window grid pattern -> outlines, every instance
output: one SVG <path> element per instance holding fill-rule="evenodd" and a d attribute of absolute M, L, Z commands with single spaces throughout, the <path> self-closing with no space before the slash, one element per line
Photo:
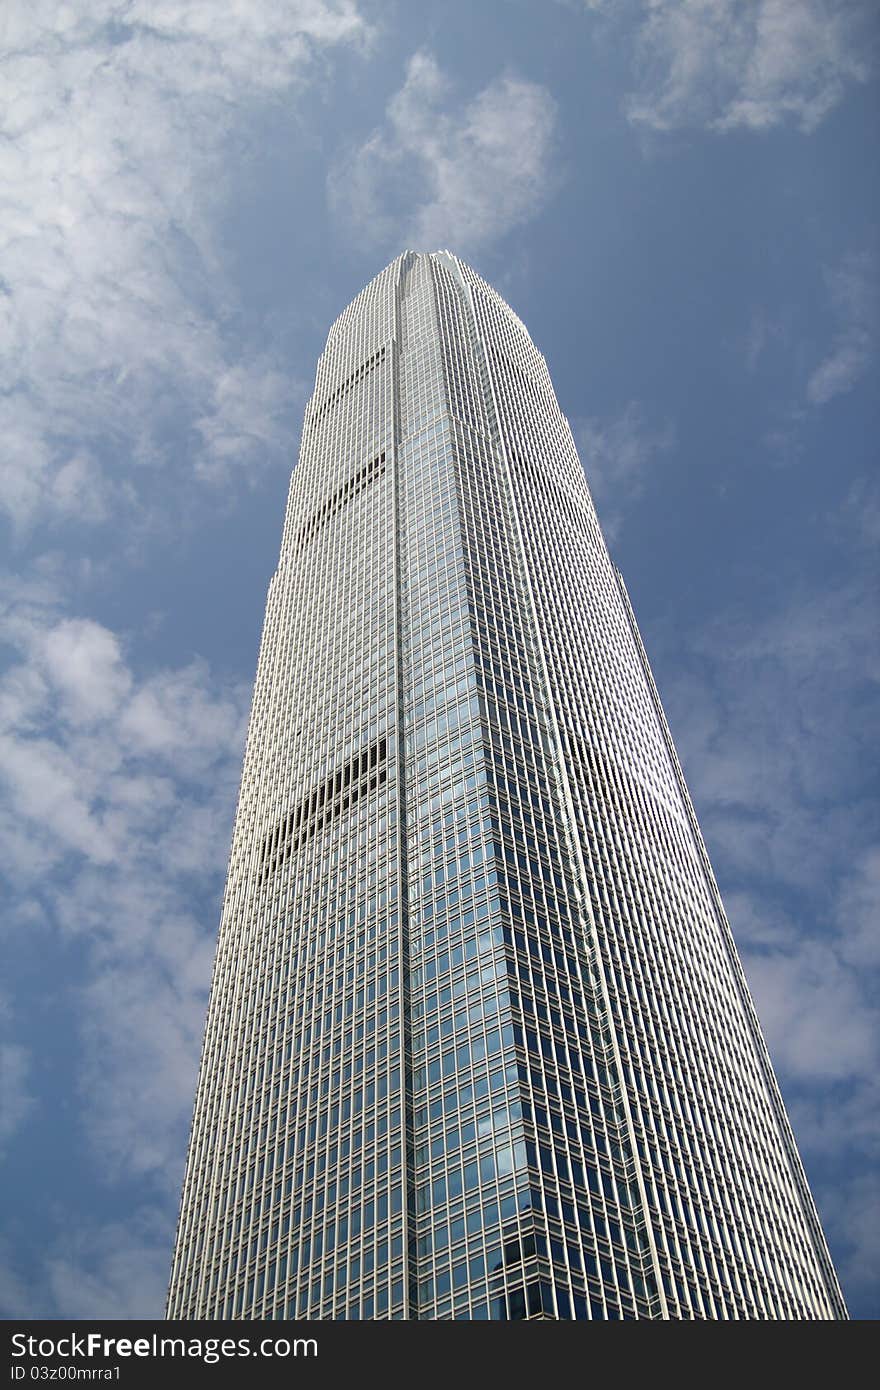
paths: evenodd
<path fill-rule="evenodd" d="M 497 409 L 498 439 L 546 674 L 550 707 L 556 714 L 558 758 L 573 816 L 573 842 L 589 911 L 589 932 L 604 1009 L 613 1035 L 630 1143 L 637 1153 L 663 1303 L 670 1317 L 839 1317 L 843 1305 L 777 1088 L 628 602 L 591 516 L 592 506 L 567 425 L 555 400 L 545 365 L 524 330 L 490 288 L 458 264 L 474 309 Z"/>
<path fill-rule="evenodd" d="M 168 1303 L 169 1316 L 452 1319 L 827 1318 L 846 1314 L 624 586 L 608 557 L 580 463 L 542 358 L 504 300 L 455 256 L 404 254 L 363 290 L 329 330 L 291 484 L 278 567 L 270 585 L 215 965 Z"/>

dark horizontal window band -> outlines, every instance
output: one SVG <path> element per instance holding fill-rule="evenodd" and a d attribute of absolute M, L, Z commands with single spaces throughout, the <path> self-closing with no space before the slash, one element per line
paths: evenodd
<path fill-rule="evenodd" d="M 385 346 L 379 349 L 324 400 L 321 405 L 313 410 L 311 419 L 314 423 L 321 418 L 346 394 L 358 384 L 385 358 Z"/>
<path fill-rule="evenodd" d="M 307 841 L 363 798 L 387 782 L 387 740 L 383 737 L 358 754 L 315 788 L 264 837 L 261 849 L 259 882 L 263 883 Z"/>
<path fill-rule="evenodd" d="M 325 524 L 355 496 L 385 472 L 386 456 L 384 450 L 343 483 L 302 526 L 294 543 L 298 551 L 302 550 Z"/>

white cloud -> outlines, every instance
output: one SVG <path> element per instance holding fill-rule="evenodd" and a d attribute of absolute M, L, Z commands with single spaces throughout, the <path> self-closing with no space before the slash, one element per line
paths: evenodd
<path fill-rule="evenodd" d="M 674 447 L 675 431 L 669 422 L 658 428 L 646 425 L 640 405 L 632 400 L 617 417 L 605 422 L 595 419 L 576 420 L 574 430 L 580 456 L 607 541 L 612 544 L 618 537 L 623 525 L 626 508 L 643 495 L 659 455 Z"/>
<path fill-rule="evenodd" d="M 43 1279 L 56 1316 L 61 1319 L 125 1320 L 162 1317 L 170 1265 L 171 1233 L 163 1216 L 151 1208 L 141 1206 L 129 1219 L 91 1228 L 83 1228 L 58 1240 L 43 1262 Z"/>
<path fill-rule="evenodd" d="M 826 278 L 832 307 L 838 326 L 830 352 L 810 376 L 807 387 L 808 398 L 813 405 L 824 405 L 835 396 L 850 391 L 871 364 L 873 349 L 872 328 L 876 318 L 877 293 L 874 259 L 866 253 L 848 255 L 838 268 L 827 273 Z"/>
<path fill-rule="evenodd" d="M 841 935 L 841 951 L 847 961 L 857 967 L 880 966 L 880 846 L 871 846 L 855 857 L 851 872 L 843 878 L 838 895 L 836 918 Z"/>
<path fill-rule="evenodd" d="M 202 471 L 248 457 L 277 439 L 278 416 L 288 392 L 268 360 L 243 366 L 242 344 L 223 336 L 222 321 L 231 307 L 213 239 L 213 217 L 228 189 L 229 134 L 257 106 L 296 89 L 316 69 L 315 57 L 330 46 L 362 42 L 368 32 L 353 0 L 256 0 L 243 7 L 198 0 L 77 0 L 60 8 L 50 0 L 13 1 L 4 11 L 4 116 L 0 154 L 2 280 L 0 284 L 0 359 L 4 364 L 0 413 L 5 460 L 0 480 L 0 504 L 20 525 L 45 512 L 97 520 L 126 497 L 121 472 L 147 460 L 163 459 L 163 431 L 171 419 L 197 425 L 203 436 Z"/>
<path fill-rule="evenodd" d="M 725 896 L 725 907 L 734 931 L 740 953 L 750 948 L 765 949 L 790 947 L 797 942 L 797 928 L 788 916 L 774 905 L 761 904 L 760 908 L 751 895 L 743 891 L 729 891 Z"/>
<path fill-rule="evenodd" d="M 238 363 L 223 370 L 213 384 L 205 413 L 195 421 L 195 427 L 203 438 L 205 447 L 197 458 L 196 469 L 200 476 L 222 479 L 231 464 L 235 464 L 250 456 L 270 455 L 278 442 L 279 413 L 289 393 L 289 383 L 283 374 L 274 368 L 268 358 L 257 358 L 246 363 Z"/>
<path fill-rule="evenodd" d="M 803 895 L 811 920 L 825 922 L 824 943 L 832 946 L 839 968 L 859 984 L 859 969 L 873 962 L 880 861 L 863 802 L 871 793 L 870 771 L 877 733 L 874 710 L 880 670 L 869 585 L 854 581 L 846 587 L 799 599 L 748 623 L 730 615 L 703 634 L 676 638 L 676 675 L 664 685 L 663 697 L 693 795 L 722 879 L 736 888 L 729 904 L 733 928 L 753 956 L 762 952 L 771 958 L 803 948 L 803 925 L 798 925 L 795 905 Z M 814 958 L 807 955 L 800 964 L 807 978 Z M 855 712 L 844 727 L 839 718 L 842 708 Z"/>
<path fill-rule="evenodd" d="M 804 454 L 813 416 L 811 407 L 820 407 L 853 389 L 872 367 L 874 361 L 878 295 L 876 256 L 865 250 L 846 253 L 835 267 L 824 271 L 828 319 L 817 331 L 815 318 L 806 324 L 802 311 L 793 303 L 778 308 L 774 317 L 764 309 L 753 310 L 745 344 L 746 367 L 751 374 L 766 366 L 764 377 L 768 380 L 786 370 L 792 382 L 792 390 L 772 407 L 772 424 L 764 431 L 761 442 L 781 465 L 795 465 Z M 853 487 L 848 505 L 854 512 L 864 504 L 866 509 L 860 513 L 861 528 L 867 537 L 873 526 L 876 533 L 878 514 L 876 499 L 870 495 L 867 479 Z M 815 343 L 821 337 L 825 352 L 812 371 L 804 365 L 820 356 Z"/>
<path fill-rule="evenodd" d="M 454 250 L 472 251 L 493 242 L 536 214 L 553 188 L 552 156 L 556 115 L 554 102 L 545 88 L 509 74 L 495 79 L 464 105 L 431 55 L 420 51 L 409 62 L 403 87 L 389 100 L 384 127 L 375 131 L 332 172 L 328 184 L 331 202 L 354 233 L 376 242 L 392 241 L 424 250 L 447 246 Z"/>
<path fill-rule="evenodd" d="M 818 1165 L 829 1162 L 831 1168 L 841 1172 L 841 1158 L 867 1159 L 874 1166 L 880 1156 L 880 1127 L 876 1121 L 880 1104 L 880 1088 L 876 1074 L 866 1078 L 851 1079 L 849 1084 L 834 1084 L 819 1088 L 808 1085 L 798 1090 L 793 1089 L 788 1102 L 789 1113 L 802 1151 L 808 1151 Z"/>
<path fill-rule="evenodd" d="M 0 1244 L 0 1315 L 11 1320 L 30 1319 L 39 1316 L 68 1320 L 115 1320 L 160 1319 L 163 1315 L 174 1230 L 166 1210 L 139 1203 L 126 1218 L 99 1224 L 70 1221 L 70 1212 L 57 1211 L 59 1233 L 44 1247 L 32 1253 L 26 1268 L 22 1268 L 9 1244 Z"/>
<path fill-rule="evenodd" d="M 855 478 L 837 514 L 833 519 L 835 527 L 845 536 L 847 544 L 854 550 L 862 550 L 874 556 L 880 547 L 880 480 L 871 475 Z"/>
<path fill-rule="evenodd" d="M 790 336 L 790 327 L 784 318 L 773 318 L 761 307 L 752 311 L 744 345 L 745 364 L 749 373 L 753 375 L 770 349 L 786 345 Z"/>
<path fill-rule="evenodd" d="M 876 1170 L 861 1175 L 844 1186 L 835 1185 L 820 1192 L 823 1208 L 828 1214 L 827 1220 L 839 1234 L 843 1255 L 838 1260 L 838 1270 L 845 1288 L 861 1288 L 870 1299 L 875 1302 L 880 1265 L 877 1234 L 880 1229 L 880 1180 Z M 876 1302 L 872 1316 L 877 1315 Z M 845 1117 L 840 1117 L 839 1122 L 845 1123 Z"/>
<path fill-rule="evenodd" d="M 83 1142 L 91 1145 L 105 1170 L 147 1176 L 167 1190 L 178 1185 L 181 1132 L 191 1106 L 235 789 L 244 737 L 245 689 L 218 682 L 202 663 L 137 675 L 129 668 L 118 636 L 92 620 L 62 616 L 45 588 L 32 584 L 14 590 L 0 616 L 0 637 L 20 654 L 0 683 L 0 784 L 3 788 L 0 853 L 6 879 L 6 930 L 55 932 L 78 965 L 64 989 L 63 1007 L 73 1007 L 81 1052 L 77 1064 Z M 8 1053 L 13 1096 L 21 1096 L 22 1056 Z"/>
<path fill-rule="evenodd" d="M 787 950 L 764 953 L 744 952 L 744 964 L 775 1065 L 787 1078 L 821 1085 L 871 1076 L 879 1062 L 880 1040 L 878 1011 L 867 997 L 858 974 L 847 966 L 836 941 L 800 940 Z"/>
<path fill-rule="evenodd" d="M 29 1088 L 30 1056 L 26 1048 L 14 1043 L 1 1043 L 0 1048 L 0 1148 L 4 1145 L 20 1127 L 35 1104 L 35 1099 Z"/>
<path fill-rule="evenodd" d="M 880 857 L 869 812 L 875 751 L 878 665 L 871 589 L 859 578 L 847 586 L 780 605 L 748 623 L 730 616 L 708 634 L 676 640 L 676 678 L 664 686 L 664 702 L 743 957 L 747 975 L 808 1170 L 847 1172 L 846 1190 L 827 1203 L 820 1186 L 823 1216 L 842 1271 L 861 1284 L 868 1261 L 878 1259 L 878 1232 L 853 1226 L 854 1198 L 880 1147 L 876 1079 L 880 1062 L 879 953 Z"/>
<path fill-rule="evenodd" d="M 172 887 L 163 890 L 155 872 L 135 871 L 130 882 L 89 872 L 76 885 L 72 905 L 62 905 L 58 918 L 92 937 L 94 967 L 92 980 L 78 993 L 83 1053 L 78 1085 L 87 1101 L 88 1142 L 104 1168 L 118 1177 L 146 1176 L 173 1197 L 182 1181 L 184 1123 L 191 1111 L 215 941 L 198 918 L 184 907 L 179 864 L 166 864 Z M 127 929 L 106 925 L 106 914 L 113 914 Z M 219 835 L 211 848 L 222 853 L 222 839 Z M 156 869 L 161 861 L 161 849 L 156 848 Z M 221 828 L 228 834 L 228 819 Z"/>
<path fill-rule="evenodd" d="M 835 872 L 849 871 L 858 843 L 849 839 L 845 822 L 861 825 L 857 801 L 870 761 L 876 721 L 869 715 L 879 676 L 870 586 L 860 579 L 846 588 L 807 596 L 754 622 L 729 614 L 699 639 L 691 636 L 676 679 L 663 694 L 673 712 L 673 730 L 678 730 L 690 785 L 730 863 L 740 873 L 765 873 L 796 888 L 828 887 L 829 856 L 833 855 Z M 865 716 L 842 725 L 838 714 L 843 707 L 863 711 Z"/>
<path fill-rule="evenodd" d="M 45 670 L 50 681 L 57 691 L 63 715 L 67 721 L 76 725 L 88 723 L 110 716 L 129 692 L 132 677 L 123 664 L 120 644 L 116 636 L 100 625 L 90 620 L 62 620 L 49 630 L 45 639 Z"/>
<path fill-rule="evenodd" d="M 34 1292 L 14 1267 L 15 1257 L 10 1241 L 4 1240 L 0 1242 L 0 1315 L 6 1320 L 31 1318 L 38 1303 Z"/>
<path fill-rule="evenodd" d="M 871 7 L 852 0 L 758 0 L 746 5 L 737 0 L 645 0 L 636 7 L 639 19 L 636 41 L 637 88 L 626 105 L 631 123 L 658 131 L 698 125 L 724 132 L 741 128 L 760 132 L 789 121 L 805 132 L 812 131 L 842 99 L 850 84 L 868 79 Z"/>
<path fill-rule="evenodd" d="M 236 743 L 240 731 L 237 724 L 239 713 L 236 705 L 213 698 L 210 688 L 210 673 L 201 663 L 195 662 L 186 668 L 157 674 L 144 682 L 132 696 L 120 718 L 119 735 L 123 747 L 138 758 L 160 758 L 179 774 L 198 776 L 208 769 L 220 750 L 231 742 Z"/>

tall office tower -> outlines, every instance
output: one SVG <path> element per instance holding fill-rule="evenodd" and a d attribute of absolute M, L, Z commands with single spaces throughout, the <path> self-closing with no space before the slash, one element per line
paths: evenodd
<path fill-rule="evenodd" d="M 847 1315 L 623 583 L 608 555 L 567 423 L 528 331 L 498 295 L 453 254 L 403 254 L 379 275 L 335 321 L 320 361 L 289 496 L 279 567 L 271 580 L 212 988 L 168 1306 L 169 1317 L 366 1319 L 841 1318 Z"/>

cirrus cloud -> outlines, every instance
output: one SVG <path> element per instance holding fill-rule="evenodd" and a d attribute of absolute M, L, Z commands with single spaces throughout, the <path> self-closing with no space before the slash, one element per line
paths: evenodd
<path fill-rule="evenodd" d="M 2 280 L 0 284 L 0 430 L 5 444 L 0 476 L 0 506 L 20 528 L 43 516 L 98 520 L 131 499 L 138 467 L 174 462 L 180 453 L 168 447 L 169 427 L 196 429 L 202 448 L 193 450 L 198 470 L 211 477 L 282 442 L 279 418 L 288 405 L 289 389 L 267 354 L 245 355 L 245 345 L 223 329 L 236 303 L 223 275 L 213 226 L 239 152 L 247 149 L 249 117 L 256 108 L 295 92 L 317 71 L 321 52 L 364 42 L 369 32 L 354 0 L 259 0 L 244 6 L 218 6 L 203 0 L 82 0 L 60 7 L 47 0 L 14 1 L 4 12 L 4 53 L 0 68 L 6 96 L 0 146 Z"/>
<path fill-rule="evenodd" d="M 869 1289 L 868 1267 L 880 1257 L 877 1235 L 858 1222 L 858 1202 L 880 1148 L 876 1071 L 880 1062 L 877 974 L 880 859 L 870 777 L 876 740 L 877 649 L 870 576 L 862 569 L 844 586 L 819 590 L 770 607 L 761 618 L 726 617 L 701 635 L 692 633 L 676 648 L 676 673 L 664 698 L 770 1048 L 827 1223 L 828 1234 L 851 1293 Z M 826 1195 L 827 1173 L 848 1175 L 846 1186 Z"/>
<path fill-rule="evenodd" d="M 216 679 L 198 659 L 181 668 L 138 673 L 127 663 L 124 640 L 100 623 L 66 615 L 50 590 L 12 586 L 0 606 L 0 640 L 18 654 L 0 681 L 0 847 L 7 909 L 3 926 L 11 942 L 18 932 L 40 931 L 73 945 L 78 970 L 56 979 L 46 970 L 42 992 L 58 1012 L 71 1011 L 79 1048 L 76 1085 L 82 1097 L 79 1141 L 95 1148 L 105 1167 L 144 1174 L 165 1185 L 191 1099 L 215 924 L 204 917 L 204 904 L 217 902 L 243 739 L 247 690 Z M 24 1101 L 24 1052 L 6 1053 L 9 1093 Z"/>
<path fill-rule="evenodd" d="M 328 188 L 331 205 L 349 230 L 374 242 L 406 243 L 416 250 L 446 246 L 469 251 L 488 245 L 533 216 L 553 189 L 552 155 L 556 118 L 555 103 L 544 87 L 509 74 L 495 79 L 464 105 L 456 97 L 451 83 L 430 54 L 420 51 L 410 59 L 402 88 L 388 102 L 385 125 L 375 131 L 331 171 Z"/>
<path fill-rule="evenodd" d="M 824 405 L 834 397 L 852 389 L 869 368 L 873 355 L 873 329 L 876 322 L 877 289 L 875 260 L 868 252 L 848 254 L 838 266 L 825 273 L 830 304 L 836 321 L 836 331 L 830 350 L 811 375 L 807 384 L 807 396 L 812 405 Z"/>
<path fill-rule="evenodd" d="M 585 0 L 589 10 L 636 23 L 634 46 L 637 85 L 626 101 L 626 114 L 633 125 L 660 132 L 696 125 L 721 132 L 743 129 L 759 132 L 789 123 L 810 134 L 840 102 L 851 84 L 865 82 L 871 73 L 874 40 L 872 7 L 857 0 L 756 0 L 746 5 L 737 0 L 636 0 L 635 4 L 610 0 Z"/>

